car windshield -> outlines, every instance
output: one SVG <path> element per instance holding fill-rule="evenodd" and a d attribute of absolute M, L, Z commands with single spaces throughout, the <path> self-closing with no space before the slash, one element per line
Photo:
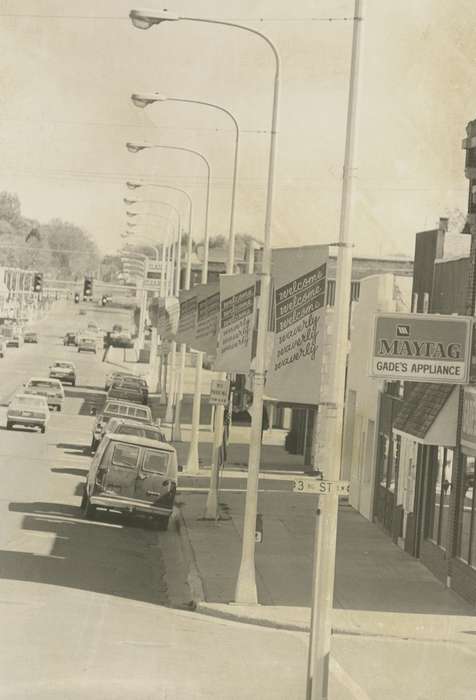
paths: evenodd
<path fill-rule="evenodd" d="M 145 451 L 143 468 L 144 470 L 161 474 L 165 474 L 167 471 L 171 454 L 168 452 L 151 449 Z"/>
<path fill-rule="evenodd" d="M 73 366 L 69 363 L 65 362 L 55 362 L 53 366 L 56 368 L 60 368 L 71 369 L 72 367 Z"/>
<path fill-rule="evenodd" d="M 23 396 L 19 396 L 14 399 L 12 403 L 15 406 L 29 406 L 35 408 L 45 408 L 45 403 L 43 399 L 31 397 Z"/>
<path fill-rule="evenodd" d="M 158 441 L 162 441 L 162 436 L 160 432 L 152 429 L 148 429 L 144 427 L 138 426 L 124 425 L 120 425 L 116 432 L 121 434 L 134 435 L 139 437 L 143 437 L 154 440 Z"/>

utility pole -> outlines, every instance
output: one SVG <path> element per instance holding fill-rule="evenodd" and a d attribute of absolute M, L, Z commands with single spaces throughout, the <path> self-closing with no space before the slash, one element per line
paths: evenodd
<path fill-rule="evenodd" d="M 352 200 L 352 181 L 354 173 L 355 119 L 356 115 L 360 44 L 363 15 L 363 0 L 355 0 L 354 19 L 345 147 L 336 278 L 336 302 L 334 311 L 333 358 L 331 371 L 329 400 L 324 407 L 326 424 L 327 463 L 322 469 L 326 481 L 339 482 L 341 468 L 343 421 L 350 307 L 350 299 L 352 264 L 352 247 L 349 222 Z M 328 700 L 328 691 L 335 567 L 338 508 L 338 494 L 336 489 L 324 496 L 320 496 L 317 509 L 312 609 L 308 672 L 307 695 L 308 700 Z"/>

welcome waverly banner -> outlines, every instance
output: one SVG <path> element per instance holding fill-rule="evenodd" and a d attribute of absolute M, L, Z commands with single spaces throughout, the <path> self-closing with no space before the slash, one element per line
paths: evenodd
<path fill-rule="evenodd" d="M 238 275 L 221 275 L 220 280 L 220 310 L 217 357 L 214 368 L 219 371 L 246 373 L 250 370 L 252 357 L 253 331 L 256 312 L 257 276 L 252 274 L 242 274 Z"/>
<path fill-rule="evenodd" d="M 272 276 L 274 285 L 273 300 L 274 338 L 271 362 L 267 372 L 266 394 L 279 401 L 296 403 L 315 404 L 319 402 L 323 348 L 321 340 L 324 335 L 326 284 L 326 275 L 329 251 L 329 247 L 325 245 L 282 249 L 272 251 Z"/>

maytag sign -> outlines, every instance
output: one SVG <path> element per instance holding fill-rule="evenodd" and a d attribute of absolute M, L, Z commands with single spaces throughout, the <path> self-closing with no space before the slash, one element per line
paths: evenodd
<path fill-rule="evenodd" d="M 460 384 L 468 383 L 471 358 L 470 348 L 472 327 L 472 319 L 468 317 L 428 314 L 403 314 L 389 313 L 376 315 L 370 369 L 370 375 L 379 379 Z"/>

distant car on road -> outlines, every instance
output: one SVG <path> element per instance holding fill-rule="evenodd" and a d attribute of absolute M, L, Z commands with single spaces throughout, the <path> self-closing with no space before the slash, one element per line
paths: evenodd
<path fill-rule="evenodd" d="M 93 430 L 91 445 L 91 451 L 94 452 L 102 439 L 107 430 L 107 426 L 110 419 L 114 417 L 119 417 L 148 424 L 152 424 L 152 415 L 149 406 L 141 406 L 135 403 L 116 400 L 108 400 L 105 405 L 101 414 L 97 415 L 95 424 Z"/>
<path fill-rule="evenodd" d="M 35 427 L 40 428 L 41 432 L 45 433 L 50 414 L 46 398 L 42 396 L 35 396 L 28 394 L 18 394 L 12 400 L 7 408 L 7 421 L 6 426 L 7 430 L 11 430 L 14 425 L 20 425 L 24 427 Z"/>
<path fill-rule="evenodd" d="M 2 337 L 0 340 L 0 358 L 2 358 L 5 356 L 7 347 L 6 342 Z"/>
<path fill-rule="evenodd" d="M 134 347 L 134 342 L 130 333 L 123 331 L 119 333 L 111 335 L 110 341 L 112 346 L 118 348 L 130 349 Z"/>
<path fill-rule="evenodd" d="M 38 377 L 34 377 L 29 380 L 25 387 L 24 394 L 36 395 L 45 397 L 50 410 L 52 408 L 61 412 L 65 396 L 63 387 L 61 383 L 58 379 Z"/>
<path fill-rule="evenodd" d="M 23 337 L 21 333 L 17 332 L 11 336 L 6 339 L 6 343 L 7 347 L 14 347 L 19 348 L 23 343 Z"/>
<path fill-rule="evenodd" d="M 91 463 L 81 503 L 81 512 L 87 518 L 94 518 L 98 507 L 125 513 L 136 513 L 152 518 L 158 530 L 166 530 L 173 509 L 176 490 L 178 469 L 175 448 L 169 444 L 145 438 L 119 434 L 107 434 Z"/>
<path fill-rule="evenodd" d="M 65 346 L 69 346 L 74 345 L 72 346 L 77 346 L 77 334 L 74 332 L 67 332 L 65 336 L 64 335 L 63 343 Z"/>
<path fill-rule="evenodd" d="M 71 362 L 67 361 L 55 361 L 50 367 L 49 377 L 54 378 L 59 380 L 63 383 L 70 383 L 73 387 L 76 385 L 77 377 L 76 369 L 75 365 Z"/>
<path fill-rule="evenodd" d="M 92 352 L 97 353 L 97 338 L 90 335 L 80 335 L 78 338 L 78 352 Z"/>
<path fill-rule="evenodd" d="M 39 338 L 37 333 L 35 332 L 25 332 L 24 337 L 24 343 L 32 343 L 36 344 L 39 342 Z"/>

